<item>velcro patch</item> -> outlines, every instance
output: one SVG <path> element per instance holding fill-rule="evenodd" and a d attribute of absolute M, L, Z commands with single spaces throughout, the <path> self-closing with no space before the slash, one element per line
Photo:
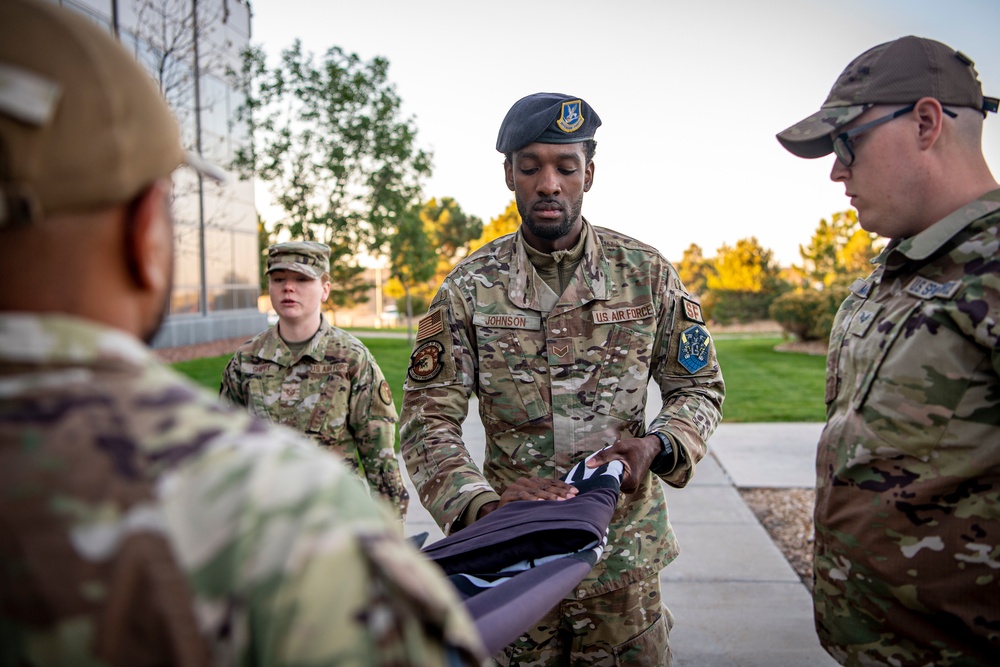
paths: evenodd
<path fill-rule="evenodd" d="M 386 380 L 382 380 L 379 387 L 379 396 L 383 403 L 387 405 L 391 405 L 393 401 L 392 400 L 391 388 Z"/>
<path fill-rule="evenodd" d="M 444 345 L 437 341 L 430 341 L 418 347 L 412 354 L 410 360 L 410 365 L 407 372 L 409 378 L 417 382 L 427 382 L 435 378 L 441 371 L 444 365 Z"/>
<path fill-rule="evenodd" d="M 960 288 L 962 284 L 957 280 L 950 281 L 942 284 L 920 276 L 915 276 L 910 282 L 905 289 L 907 293 L 922 299 L 929 299 L 938 298 L 949 299 L 953 298 Z"/>
<path fill-rule="evenodd" d="M 593 322 L 597 324 L 614 323 L 625 321 L 639 320 L 654 316 L 654 308 L 652 303 L 648 303 L 630 308 L 596 310 L 592 312 Z"/>
<path fill-rule="evenodd" d="M 494 328 L 537 330 L 541 329 L 541 318 L 538 316 L 528 315 L 520 313 L 505 313 L 489 314 L 476 312 L 474 316 L 473 323 L 478 326 Z"/>
<path fill-rule="evenodd" d="M 849 287 L 849 291 L 860 298 L 867 298 L 871 291 L 872 285 L 869 281 L 858 277 Z"/>
<path fill-rule="evenodd" d="M 866 302 L 855 314 L 848 328 L 848 333 L 855 336 L 864 337 L 876 319 L 878 314 L 882 308 L 881 304 Z"/>
<path fill-rule="evenodd" d="M 681 299 L 683 305 L 684 315 L 685 319 L 701 324 L 705 324 L 701 307 L 696 301 L 683 297 Z"/>
<path fill-rule="evenodd" d="M 416 342 L 428 338 L 442 332 L 443 330 L 443 322 L 442 311 L 439 309 L 430 313 L 419 322 L 416 334 Z"/>
<path fill-rule="evenodd" d="M 678 350 L 678 362 L 692 374 L 707 366 L 711 347 L 711 337 L 703 327 L 697 325 L 693 325 L 681 333 L 680 344 Z"/>

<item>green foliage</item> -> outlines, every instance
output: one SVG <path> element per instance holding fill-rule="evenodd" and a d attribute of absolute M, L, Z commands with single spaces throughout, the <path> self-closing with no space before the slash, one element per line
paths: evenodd
<path fill-rule="evenodd" d="M 783 330 L 796 336 L 801 340 L 825 340 L 829 337 L 837 310 L 849 291 L 843 280 L 839 280 L 821 290 L 809 288 L 800 288 L 779 297 L 771 304 L 769 311 L 770 317 L 782 326 Z"/>
<path fill-rule="evenodd" d="M 269 293 L 269 281 L 266 274 L 267 266 L 267 249 L 274 243 L 273 238 L 266 226 L 262 217 L 258 214 L 257 219 L 259 266 L 259 283 L 261 294 L 266 295 Z"/>
<path fill-rule="evenodd" d="M 436 248 L 425 229 L 420 210 L 416 207 L 411 207 L 400 216 L 396 234 L 389 242 L 390 249 L 391 277 L 397 281 L 403 290 L 407 321 L 407 331 L 411 329 L 414 309 L 412 290 L 419 285 L 431 279 L 434 275 L 437 263 Z"/>
<path fill-rule="evenodd" d="M 755 237 L 740 240 L 732 247 L 725 244 L 718 249 L 716 257 L 711 260 L 700 260 L 708 266 L 704 273 L 706 294 L 702 303 L 706 316 L 724 325 L 734 321 L 748 322 L 767 318 L 771 302 L 789 288 L 780 277 L 780 270 L 773 257 L 773 251 L 763 248 Z"/>
<path fill-rule="evenodd" d="M 679 276 L 687 291 L 696 295 L 705 295 L 707 291 L 707 284 L 708 276 L 712 271 L 712 262 L 704 257 L 702 247 L 692 243 L 684 252 L 681 260 L 676 265 Z"/>
<path fill-rule="evenodd" d="M 789 421 L 822 421 L 824 417 L 824 384 L 825 362 L 822 356 L 775 352 L 774 347 L 783 341 L 777 337 L 756 338 L 714 339 L 727 387 L 727 395 L 723 408 L 725 422 Z M 412 346 L 403 338 L 359 337 L 375 357 L 392 390 L 397 412 L 401 406 L 403 384 Z M 230 355 L 174 363 L 174 368 L 215 393 L 219 388 L 221 376 Z"/>
<path fill-rule="evenodd" d="M 397 231 L 400 213 L 420 201 L 421 182 L 431 171 L 430 155 L 416 146 L 416 127 L 413 118 L 401 118 L 401 101 L 388 77 L 389 61 L 378 56 L 367 62 L 334 46 L 318 61 L 297 42 L 281 53 L 280 63 L 270 68 L 260 47 L 246 49 L 239 72 L 229 70 L 231 81 L 243 93 L 245 101 L 237 111 L 238 119 L 247 123 L 255 141 L 238 151 L 232 167 L 244 177 L 254 177 L 266 183 L 284 214 L 271 231 L 295 239 L 321 241 L 331 246 L 332 303 L 341 306 L 356 302 L 367 287 L 359 278 L 363 270 L 355 259 L 360 253 L 378 254 Z"/>
<path fill-rule="evenodd" d="M 476 239 L 470 242 L 470 251 L 474 251 L 481 247 L 502 236 L 513 233 L 517 230 L 521 223 L 520 215 L 517 209 L 515 200 L 511 200 L 505 210 L 483 227 L 481 235 Z"/>
<path fill-rule="evenodd" d="M 871 270 L 871 260 L 879 251 L 879 237 L 862 229 L 859 225 L 856 210 L 833 213 L 830 221 L 821 219 L 808 246 L 799 246 L 804 266 L 795 268 L 808 278 L 806 284 L 774 301 L 769 311 L 772 318 L 780 324 L 784 330 L 803 340 L 822 340 L 828 338 L 838 308 L 848 294 L 848 287 L 856 278 L 866 276 Z"/>
<path fill-rule="evenodd" d="M 879 236 L 861 229 L 856 212 L 852 209 L 833 214 L 830 221 L 821 219 L 808 246 L 799 246 L 799 251 L 804 263 L 802 270 L 809 279 L 818 284 L 829 285 L 840 277 L 848 275 L 852 278 L 870 273 L 870 260 L 878 254 Z"/>
<path fill-rule="evenodd" d="M 457 202 L 451 197 L 444 197 L 439 201 L 433 198 L 422 207 L 421 216 L 430 232 L 434 244 L 440 257 L 446 261 L 447 273 L 457 262 L 468 254 L 470 242 L 480 237 L 483 230 L 483 222 L 478 217 L 465 213 Z M 442 273 L 439 267 L 438 273 Z"/>

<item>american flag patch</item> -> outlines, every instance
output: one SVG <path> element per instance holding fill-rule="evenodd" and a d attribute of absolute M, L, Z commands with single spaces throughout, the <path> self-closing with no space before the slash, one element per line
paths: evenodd
<path fill-rule="evenodd" d="M 443 331 L 443 325 L 442 314 L 440 310 L 436 310 L 428 315 L 419 322 L 416 334 L 417 341 L 433 336 Z"/>

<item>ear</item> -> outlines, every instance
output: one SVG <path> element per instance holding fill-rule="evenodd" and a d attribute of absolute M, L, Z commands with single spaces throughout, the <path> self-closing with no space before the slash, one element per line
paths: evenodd
<path fill-rule="evenodd" d="M 505 159 L 504 164 L 505 181 L 507 186 L 510 191 L 514 191 L 514 180 L 513 167 L 512 160 Z"/>
<path fill-rule="evenodd" d="M 584 192 L 588 192 L 592 187 L 595 169 L 595 164 L 593 159 L 586 164 L 585 171 Z"/>
<path fill-rule="evenodd" d="M 173 235 L 170 207 L 170 180 L 161 179 L 150 186 L 132 202 L 125 224 L 125 251 L 129 266 L 129 271 L 136 287 L 142 290 L 162 293 L 170 289 Z"/>
<path fill-rule="evenodd" d="M 329 296 L 332 286 L 331 280 L 327 279 L 322 281 L 322 302 L 326 302 Z"/>
<path fill-rule="evenodd" d="M 914 113 L 918 121 L 918 132 L 917 136 L 918 146 L 921 150 L 928 150 L 936 143 L 943 129 L 944 112 L 941 104 L 937 99 L 929 97 L 923 97 L 915 105 Z"/>

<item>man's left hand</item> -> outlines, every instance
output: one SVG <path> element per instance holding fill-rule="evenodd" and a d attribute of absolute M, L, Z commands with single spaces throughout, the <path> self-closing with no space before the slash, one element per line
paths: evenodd
<path fill-rule="evenodd" d="M 621 439 L 612 446 L 601 451 L 588 460 L 587 467 L 595 468 L 613 460 L 621 460 L 625 468 L 625 474 L 622 480 L 621 489 L 623 493 L 633 493 L 638 489 L 652 462 L 660 451 L 662 446 L 658 437 L 652 435 L 641 438 L 629 438 Z"/>

